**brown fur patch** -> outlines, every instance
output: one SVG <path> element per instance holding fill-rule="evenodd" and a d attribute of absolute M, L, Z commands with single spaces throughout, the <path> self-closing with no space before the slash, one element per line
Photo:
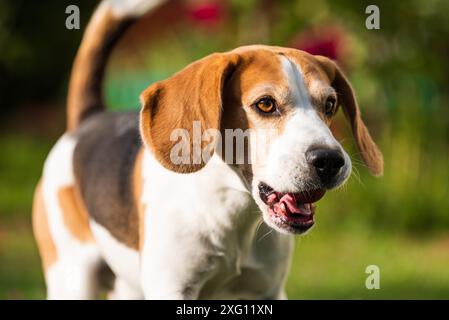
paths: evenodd
<path fill-rule="evenodd" d="M 142 147 L 138 153 L 135 162 L 133 172 L 133 180 L 132 187 L 133 185 L 134 195 L 135 207 L 137 208 L 139 240 L 138 249 L 142 249 L 143 245 L 144 237 L 145 215 L 144 217 L 145 211 L 145 206 L 142 202 L 143 177 L 142 174 L 142 163 L 144 152 L 144 147 Z"/>
<path fill-rule="evenodd" d="M 102 95 L 102 85 L 108 56 L 120 37 L 128 28 L 134 20 L 126 17 L 122 18 L 115 17 L 111 10 L 103 7 L 97 10 L 92 18 L 87 28 L 73 65 L 69 86 L 67 102 L 67 126 L 68 130 L 74 130 L 82 120 L 92 113 L 100 111 L 104 109 L 104 105 Z"/>
<path fill-rule="evenodd" d="M 41 182 L 39 182 L 35 190 L 33 202 L 32 219 L 33 230 L 37 243 L 41 257 L 43 265 L 44 270 L 47 270 L 57 259 L 57 253 L 55 245 L 49 229 L 47 213 L 45 205 L 42 194 Z"/>
<path fill-rule="evenodd" d="M 58 194 L 58 198 L 63 214 L 63 219 L 64 223 L 74 237 L 76 237 L 79 241 L 84 242 L 89 242 L 93 241 L 93 237 L 89 225 L 89 220 L 87 211 L 84 205 L 77 189 L 73 186 L 70 186 L 59 189 Z"/>
<path fill-rule="evenodd" d="M 221 114 L 223 89 L 226 81 L 239 63 L 239 55 L 231 54 L 218 54 L 213 54 L 191 64 L 167 80 L 153 84 L 142 93 L 141 98 L 143 106 L 141 113 L 141 133 L 146 145 L 150 147 L 158 161 L 169 170 L 184 173 L 196 171 L 202 168 L 205 164 L 200 157 L 197 162 L 194 158 L 195 152 L 191 152 L 189 164 L 174 164 L 170 158 L 170 151 L 177 141 L 170 141 L 171 133 L 176 129 L 182 128 L 189 132 L 189 136 L 193 138 L 193 122 L 198 121 L 201 125 L 201 133 L 209 129 L 219 129 Z M 190 138 L 190 150 L 195 150 L 193 144 L 192 138 Z M 201 150 L 210 144 L 202 141 Z"/>

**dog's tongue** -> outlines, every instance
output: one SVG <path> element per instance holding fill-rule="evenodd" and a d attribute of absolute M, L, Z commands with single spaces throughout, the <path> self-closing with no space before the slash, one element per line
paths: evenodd
<path fill-rule="evenodd" d="M 274 205 L 274 209 L 277 214 L 288 215 L 286 214 L 297 215 L 310 215 L 313 213 L 312 209 L 312 205 L 309 203 L 297 203 L 293 194 L 287 192 L 279 201 L 279 202 Z"/>
<path fill-rule="evenodd" d="M 279 202 L 282 204 L 283 203 L 286 207 L 289 213 L 294 214 L 300 214 L 301 212 L 301 211 L 296 202 L 294 195 L 287 193 L 281 198 Z"/>

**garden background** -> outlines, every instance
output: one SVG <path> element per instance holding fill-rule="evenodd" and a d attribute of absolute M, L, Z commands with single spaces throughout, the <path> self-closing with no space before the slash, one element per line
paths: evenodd
<path fill-rule="evenodd" d="M 330 193 L 318 203 L 317 224 L 310 234 L 298 240 L 287 288 L 290 299 L 327 298 L 373 299 L 384 298 L 449 298 L 449 22 L 449 2 L 442 0 L 379 1 L 321 0 L 306 1 L 242 0 L 217 1 L 209 0 L 172 1 L 160 8 L 158 14 L 144 19 L 131 29 L 115 51 L 107 74 L 105 95 L 111 109 L 121 110 L 139 107 L 138 94 L 152 82 L 166 78 L 189 63 L 212 52 L 229 50 L 240 45 L 258 43 L 295 47 L 336 59 L 348 74 L 356 91 L 364 118 L 384 154 L 385 172 L 383 178 L 372 178 L 359 160 L 347 123 L 340 114 L 333 129 L 354 160 L 354 173 L 346 187 Z M 0 0 L 0 299 L 43 299 L 45 295 L 42 271 L 31 229 L 31 206 L 33 189 L 41 173 L 43 162 L 51 147 L 65 129 L 65 99 L 70 68 L 85 26 L 96 3 L 92 0 L 46 1 Z M 81 13 L 81 30 L 65 29 L 65 8 L 70 4 L 77 4 Z M 365 268 L 374 264 L 380 268 L 381 290 L 367 290 Z M 367 30 L 365 8 L 372 3 L 380 8 L 380 30 Z"/>

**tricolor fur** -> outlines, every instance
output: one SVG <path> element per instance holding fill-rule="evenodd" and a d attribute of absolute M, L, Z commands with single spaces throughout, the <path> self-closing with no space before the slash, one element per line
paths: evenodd
<path fill-rule="evenodd" d="M 342 185 L 351 173 L 351 160 L 328 128 L 332 118 L 322 110 L 329 96 L 338 101 L 346 115 L 363 159 L 373 174 L 381 175 L 383 166 L 382 157 L 364 124 L 350 83 L 332 60 L 293 49 L 265 46 L 248 46 L 224 53 L 216 53 L 191 64 L 170 78 L 152 85 L 141 94 L 142 108 L 140 113 L 111 113 L 104 111 L 101 89 L 107 58 L 120 35 L 140 16 L 156 8 L 160 1 L 128 1 L 108 0 L 101 3 L 87 29 L 73 68 L 68 99 L 68 130 L 55 145 L 46 161 L 40 183 L 36 189 L 33 210 L 33 224 L 43 263 L 49 298 L 89 299 L 98 297 L 101 275 L 106 270 L 113 271 L 114 285 L 109 298 L 183 299 L 188 298 L 274 299 L 285 298 L 284 283 L 289 269 L 293 234 L 304 232 L 310 225 L 300 228 L 303 219 L 313 223 L 312 203 L 328 190 Z M 275 129 L 276 135 L 269 142 L 266 156 L 262 162 L 231 164 L 225 162 L 225 153 L 215 152 L 208 163 L 173 164 L 169 153 L 175 143 L 169 139 L 172 131 L 181 128 L 190 132 L 194 121 L 200 121 L 202 131 L 212 128 L 222 132 L 226 129 Z M 338 167 L 325 179 L 317 173 L 318 166 L 309 156 L 316 148 L 338 157 Z M 265 115 L 254 109 L 255 101 L 266 96 L 276 102 L 276 114 Z M 284 213 L 295 214 L 299 215 L 285 221 Z M 308 194 L 320 190 L 313 202 Z M 298 195 L 311 202 L 295 202 Z M 254 136 L 245 142 L 254 148 Z"/>

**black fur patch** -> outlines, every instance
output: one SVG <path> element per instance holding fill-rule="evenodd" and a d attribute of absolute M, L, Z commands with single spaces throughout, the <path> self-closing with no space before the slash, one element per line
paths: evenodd
<path fill-rule="evenodd" d="M 90 216 L 98 223 L 107 229 L 116 239 L 130 247 L 137 248 L 139 241 L 137 208 L 134 198 L 132 181 L 133 169 L 137 154 L 142 145 L 138 124 L 138 112 L 118 113 L 109 113 L 105 112 L 92 116 L 84 121 L 75 133 L 78 140 L 74 153 L 74 172 L 83 199 Z"/>

